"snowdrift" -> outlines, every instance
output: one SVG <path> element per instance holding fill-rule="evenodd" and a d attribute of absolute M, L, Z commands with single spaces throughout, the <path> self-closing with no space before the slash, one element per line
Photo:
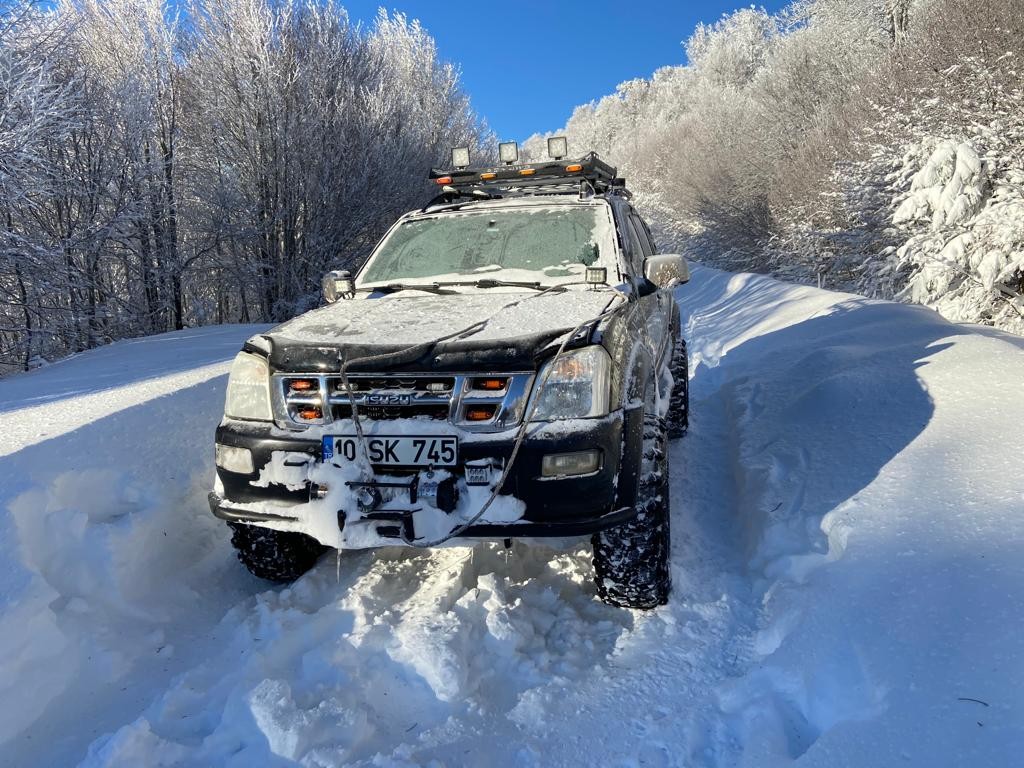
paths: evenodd
<path fill-rule="evenodd" d="M 929 310 L 781 283 L 768 278 L 698 269 L 679 295 L 691 351 L 692 433 L 671 447 L 675 592 L 670 605 L 650 613 L 617 610 L 599 603 L 589 582 L 589 546 L 571 540 L 554 547 L 518 543 L 510 553 L 491 543 L 420 552 L 395 549 L 331 556 L 292 587 L 271 589 L 247 575 L 231 554 L 226 531 L 206 510 L 204 493 L 212 477 L 212 430 L 219 416 L 227 362 L 252 327 L 211 328 L 114 345 L 0 384 L 0 724 L 0 764 L 97 766 L 576 765 L 1010 765 L 1024 746 L 1024 648 L 1018 639 L 1024 622 L 1024 497 L 1018 480 L 1024 447 L 1024 340 L 986 329 L 952 325 Z"/>

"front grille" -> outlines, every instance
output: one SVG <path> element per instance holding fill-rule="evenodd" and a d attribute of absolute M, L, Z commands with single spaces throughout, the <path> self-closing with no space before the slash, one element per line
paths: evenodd
<path fill-rule="evenodd" d="M 450 405 L 380 406 L 361 405 L 358 409 L 360 418 L 378 421 L 391 420 L 403 418 L 427 418 L 437 420 L 447 420 L 450 412 Z M 332 412 L 334 420 L 339 420 L 351 418 L 353 409 L 351 405 L 333 405 Z"/>
<path fill-rule="evenodd" d="M 351 418 L 354 399 L 361 420 L 380 421 L 411 418 L 446 420 L 475 431 L 494 431 L 515 425 L 522 419 L 533 378 L 533 372 L 522 373 L 433 375 L 427 374 L 349 374 L 347 388 L 338 374 L 276 374 L 273 391 L 278 419 L 288 425 L 326 424 Z"/>
<path fill-rule="evenodd" d="M 400 376 L 382 377 L 378 376 L 368 377 L 358 377 L 353 375 L 349 377 L 349 384 L 354 392 L 366 392 L 384 390 L 396 390 L 426 393 L 450 393 L 455 385 L 455 377 L 410 377 Z M 340 377 L 332 377 L 331 382 L 335 392 L 343 393 L 347 391 L 343 382 Z"/>

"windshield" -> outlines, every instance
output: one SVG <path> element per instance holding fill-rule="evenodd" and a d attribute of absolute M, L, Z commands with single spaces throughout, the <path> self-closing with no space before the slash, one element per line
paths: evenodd
<path fill-rule="evenodd" d="M 359 277 L 359 284 L 418 283 L 489 279 L 538 282 L 546 285 L 583 280 L 586 266 L 607 266 L 610 277 L 617 274 L 611 232 L 610 213 L 602 206 L 553 206 L 441 214 L 408 220 L 398 225 L 373 255 Z"/>

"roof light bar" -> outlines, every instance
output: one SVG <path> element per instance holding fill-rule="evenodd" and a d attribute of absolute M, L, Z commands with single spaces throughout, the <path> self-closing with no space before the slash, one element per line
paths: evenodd
<path fill-rule="evenodd" d="M 547 139 L 547 149 L 549 157 L 556 160 L 560 160 L 568 155 L 567 137 L 563 136 L 552 137 Z"/>
<path fill-rule="evenodd" d="M 539 194 L 583 193 L 584 187 L 595 195 L 610 192 L 628 196 L 624 180 L 618 176 L 616 168 L 604 162 L 593 152 L 574 160 L 547 160 L 535 163 L 514 163 L 518 158 L 518 148 L 515 142 L 502 142 L 499 156 L 503 164 L 480 168 L 430 169 L 430 179 L 440 188 L 441 194 L 467 197 L 474 196 L 490 198 L 512 192 L 525 192 L 535 190 Z M 560 191 L 551 191 L 558 185 L 566 189 Z"/>

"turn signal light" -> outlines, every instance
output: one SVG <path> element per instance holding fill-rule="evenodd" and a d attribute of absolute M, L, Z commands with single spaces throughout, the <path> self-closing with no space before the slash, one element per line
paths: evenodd
<path fill-rule="evenodd" d="M 580 164 L 570 164 L 565 167 L 565 171 L 572 173 L 580 172 L 583 170 L 583 166 Z"/>
<path fill-rule="evenodd" d="M 316 382 L 306 379 L 298 379 L 289 381 L 289 390 L 296 392 L 305 392 L 310 391 L 316 388 Z"/>
<path fill-rule="evenodd" d="M 436 179 L 436 184 L 441 185 L 448 185 L 452 183 L 452 177 L 447 176 L 441 177 Z"/>
<path fill-rule="evenodd" d="M 304 420 L 310 421 L 322 419 L 322 410 L 318 407 L 311 407 L 309 408 L 304 408 L 298 411 L 298 416 Z"/>
<path fill-rule="evenodd" d="M 491 419 L 495 412 L 495 407 L 472 407 L 466 410 L 466 417 L 468 421 L 486 421 Z"/>

